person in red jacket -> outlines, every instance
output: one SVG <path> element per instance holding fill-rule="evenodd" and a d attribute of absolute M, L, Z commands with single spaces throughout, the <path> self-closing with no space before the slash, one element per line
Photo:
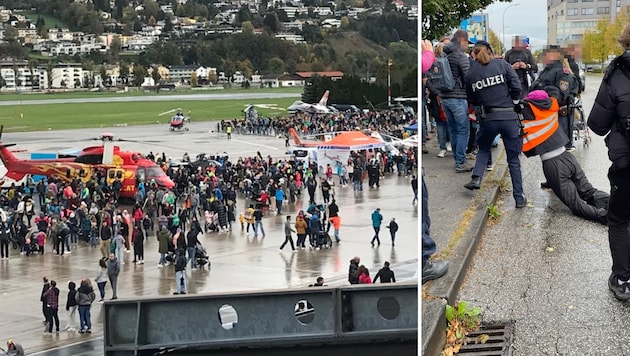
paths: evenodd
<path fill-rule="evenodd" d="M 359 284 L 371 284 L 372 280 L 369 274 L 369 270 L 363 265 L 360 265 L 357 271 L 359 282 Z"/>

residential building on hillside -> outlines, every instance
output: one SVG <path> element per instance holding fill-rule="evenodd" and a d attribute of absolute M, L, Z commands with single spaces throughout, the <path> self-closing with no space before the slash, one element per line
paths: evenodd
<path fill-rule="evenodd" d="M 622 9 L 630 13 L 630 0 L 547 0 L 547 20 L 548 44 L 553 45 L 564 45 L 568 42 L 582 40 L 586 31 L 596 29 L 598 20 L 603 19 L 613 21 Z"/>
<path fill-rule="evenodd" d="M 83 82 L 84 78 L 83 71 L 82 67 L 80 63 L 58 63 L 52 70 L 52 88 L 78 88 L 83 86 Z"/>
<path fill-rule="evenodd" d="M 278 88 L 280 85 L 278 78 L 282 75 L 279 74 L 270 74 L 266 75 L 261 76 L 261 86 L 264 88 Z"/>
<path fill-rule="evenodd" d="M 173 65 L 169 67 L 169 76 L 168 80 L 173 83 L 190 83 L 192 75 L 192 73 L 196 71 L 198 67 L 194 65 Z"/>
<path fill-rule="evenodd" d="M 279 87 L 302 87 L 306 84 L 304 78 L 294 74 L 285 73 L 276 78 Z"/>
<path fill-rule="evenodd" d="M 37 67 L 29 67 L 28 61 L 22 60 L 5 59 L 5 60 L 0 61 L 0 74 L 5 83 L 0 89 L 0 91 L 28 91 L 44 89 L 48 89 L 48 73 L 45 67 L 41 66 Z"/>
<path fill-rule="evenodd" d="M 305 43 L 305 41 L 302 35 L 295 34 L 291 33 L 279 33 L 275 35 L 275 37 L 286 41 L 290 41 L 296 43 Z"/>

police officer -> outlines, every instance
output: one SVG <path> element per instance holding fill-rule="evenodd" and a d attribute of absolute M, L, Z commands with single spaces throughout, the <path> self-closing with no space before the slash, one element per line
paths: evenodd
<path fill-rule="evenodd" d="M 605 142 L 609 151 L 609 158 L 612 162 L 608 175 L 611 186 L 611 191 L 607 215 L 609 242 L 612 258 L 612 272 L 608 281 L 609 288 L 619 300 L 630 300 L 630 128 L 629 122 L 630 114 L 630 24 L 623 31 L 618 40 L 623 47 L 625 52 L 611 63 L 604 77 L 588 119 L 588 127 L 597 135 L 607 135 Z"/>
<path fill-rule="evenodd" d="M 466 78 L 467 97 L 470 104 L 478 107 L 477 114 L 480 125 L 478 140 L 479 150 L 471 181 L 464 186 L 469 190 L 479 189 L 489 156 L 493 139 L 500 133 L 503 140 L 507 155 L 507 160 L 513 187 L 513 195 L 518 209 L 525 206 L 527 201 L 523 192 L 522 179 L 519 156 L 522 148 L 518 116 L 515 110 L 521 110 L 519 99 L 521 92 L 521 83 L 514 69 L 505 61 L 501 59 L 493 59 L 493 50 L 487 41 L 477 41 L 472 53 L 475 60 Z"/>
<path fill-rule="evenodd" d="M 543 90 L 548 86 L 552 86 L 557 87 L 560 91 L 560 104 L 559 117 L 560 125 L 568 136 L 569 141 L 565 147 L 570 151 L 574 151 L 573 140 L 573 122 L 572 111 L 569 107 L 572 103 L 578 92 L 578 83 L 568 67 L 563 64 L 564 55 L 559 46 L 549 46 L 544 53 L 544 60 L 545 67 L 531 86 L 529 91 L 536 90 Z"/>

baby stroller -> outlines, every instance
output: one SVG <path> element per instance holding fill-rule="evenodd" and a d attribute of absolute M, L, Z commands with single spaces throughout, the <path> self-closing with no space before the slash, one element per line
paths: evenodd
<path fill-rule="evenodd" d="M 575 102 L 569 106 L 569 110 L 572 110 L 574 123 L 573 126 L 574 131 L 573 133 L 575 141 L 582 139 L 584 147 L 587 147 L 591 140 L 590 135 L 589 129 L 586 122 L 586 118 L 583 109 L 582 103 L 580 98 L 577 98 Z"/>
<path fill-rule="evenodd" d="M 318 234 L 317 235 L 315 243 L 315 247 L 319 249 L 324 248 L 331 248 L 332 246 L 332 240 L 330 236 L 326 231 L 320 230 Z"/>
<path fill-rule="evenodd" d="M 201 243 L 197 243 L 196 247 L 195 248 L 195 264 L 201 268 L 207 264 L 209 269 L 210 267 L 209 257 L 206 250 L 206 249 Z"/>
<path fill-rule="evenodd" d="M 213 212 L 208 211 L 206 210 L 204 214 L 205 218 L 205 233 L 207 233 L 211 231 L 214 232 L 219 231 L 219 227 L 218 214 Z"/>

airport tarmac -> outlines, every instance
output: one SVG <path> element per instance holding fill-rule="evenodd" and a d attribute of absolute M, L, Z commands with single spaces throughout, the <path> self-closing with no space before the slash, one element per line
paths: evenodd
<path fill-rule="evenodd" d="M 383 178 L 380 188 L 354 193 L 351 187 L 336 187 L 336 198 L 340 209 L 342 242 L 331 249 L 315 250 L 303 250 L 293 253 L 286 246 L 284 252 L 277 249 L 284 239 L 283 225 L 286 214 L 294 215 L 299 210 L 307 207 L 302 201 L 286 208 L 281 216 L 267 215 L 263 220 L 266 236 L 255 239 L 241 230 L 238 221 L 231 233 L 210 233 L 200 237 L 210 256 L 211 269 L 188 271 L 190 293 L 234 292 L 238 291 L 300 287 L 314 283 L 316 276 L 323 276 L 329 285 L 346 285 L 349 260 L 354 256 L 359 256 L 373 276 L 386 260 L 391 263 L 400 280 L 418 280 L 418 218 L 417 207 L 412 205 L 410 178 L 392 176 Z M 89 336 L 66 332 L 50 335 L 43 335 L 41 304 L 39 300 L 43 276 L 56 280 L 61 291 L 59 312 L 62 330 L 65 326 L 65 307 L 68 281 L 96 277 L 100 251 L 80 244 L 71 254 L 61 257 L 54 255 L 49 246 L 46 255 L 26 257 L 15 254 L 8 260 L 0 260 L 0 300 L 3 306 L 3 316 L 0 320 L 0 340 L 11 338 L 23 345 L 29 354 L 47 355 L 86 354 L 91 346 L 98 348 L 103 319 L 102 304 L 95 303 L 92 308 L 93 333 Z M 30 152 L 54 152 L 65 149 L 86 147 L 98 143 L 85 141 L 106 131 L 128 140 L 161 140 L 164 144 L 151 144 L 140 142 L 120 142 L 121 149 L 165 154 L 178 160 L 185 151 L 193 158 L 197 153 L 218 154 L 227 152 L 232 159 L 257 153 L 285 159 L 284 140 L 277 137 L 233 134 L 232 141 L 216 133 L 216 122 L 198 123 L 193 122 L 188 133 L 169 132 L 166 124 L 145 126 L 24 133 L 5 133 L 1 140 L 5 143 L 16 143 L 19 157 L 26 158 Z M 174 270 L 173 266 L 158 268 L 157 240 L 151 236 L 145 244 L 145 265 L 132 264 L 133 253 L 126 253 L 119 280 L 119 299 L 145 296 L 170 295 L 175 291 Z M 381 233 L 382 246 L 372 248 L 370 243 L 373 233 L 370 214 L 378 207 L 385 218 Z M 397 235 L 396 246 L 392 248 L 388 230 L 384 227 L 393 216 L 401 227 Z M 37 353 L 73 344 L 76 351 L 62 353 L 55 351 Z M 237 211 L 242 211 L 247 203 L 240 198 L 237 202 Z M 112 295 L 108 284 L 106 291 L 106 299 Z M 98 341 L 83 343 L 91 338 Z"/>

